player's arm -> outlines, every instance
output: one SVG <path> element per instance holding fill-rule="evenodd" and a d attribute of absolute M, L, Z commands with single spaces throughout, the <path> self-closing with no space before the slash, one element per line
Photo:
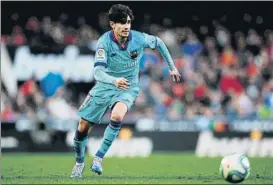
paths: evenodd
<path fill-rule="evenodd" d="M 166 46 L 162 40 L 159 37 L 151 35 L 145 34 L 144 33 L 145 39 L 145 46 L 146 48 L 157 49 L 163 57 L 165 61 L 169 68 L 171 77 L 172 77 L 173 81 L 180 81 L 181 76 L 175 66 L 171 56 Z"/>
<path fill-rule="evenodd" d="M 127 79 L 123 78 L 117 78 L 110 75 L 105 72 L 105 70 L 108 66 L 107 65 L 107 54 L 103 45 L 102 44 L 98 44 L 97 50 L 95 55 L 94 74 L 94 78 L 98 81 L 106 83 L 115 85 L 117 87 L 123 89 L 128 89 L 129 83 Z"/>
<path fill-rule="evenodd" d="M 97 48 L 95 56 L 94 73 L 94 78 L 98 81 L 111 84 L 115 84 L 114 83 L 116 79 L 116 78 L 112 76 L 107 74 L 105 71 L 105 70 L 107 67 L 107 56 L 106 51 L 103 45 L 101 44 L 99 44 Z"/>

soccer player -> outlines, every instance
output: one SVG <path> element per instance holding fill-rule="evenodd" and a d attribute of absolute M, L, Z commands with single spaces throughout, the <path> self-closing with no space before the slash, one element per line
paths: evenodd
<path fill-rule="evenodd" d="M 181 76 L 176 68 L 170 55 L 165 45 L 160 38 L 144 33 L 131 30 L 131 23 L 134 18 L 132 10 L 128 6 L 117 4 L 111 7 L 108 14 L 112 30 L 105 33 L 99 38 L 95 55 L 94 72 L 94 77 L 98 82 L 90 91 L 88 95 L 78 111 L 80 117 L 78 128 L 75 134 L 74 143 L 74 150 L 76 154 L 76 163 L 73 168 L 71 178 L 82 178 L 82 174 L 84 169 L 84 157 L 88 134 L 95 124 L 99 124 L 107 109 L 111 108 L 111 120 L 104 133 L 101 145 L 94 157 L 93 162 L 90 168 L 94 172 L 100 175 L 103 171 L 102 166 L 102 160 L 117 136 L 121 127 L 124 116 L 128 112 L 138 96 L 139 90 L 139 62 L 143 54 L 145 48 L 158 49 L 165 60 L 169 68 L 171 77 L 173 81 L 180 81 Z"/>

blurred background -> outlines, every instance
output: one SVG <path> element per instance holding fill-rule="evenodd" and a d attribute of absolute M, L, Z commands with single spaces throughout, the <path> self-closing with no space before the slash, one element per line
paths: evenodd
<path fill-rule="evenodd" d="M 158 52 L 147 49 L 140 63 L 140 94 L 131 111 L 126 115 L 119 139 L 128 141 L 133 138 L 144 138 L 148 140 L 141 140 L 130 155 L 147 155 L 155 151 L 194 151 L 202 155 L 218 155 L 221 149 L 216 147 L 217 138 L 235 137 L 263 142 L 263 139 L 269 137 L 272 145 L 264 145 L 264 153 L 260 154 L 261 148 L 257 148 L 253 155 L 273 155 L 273 25 L 273 2 L 120 2 L 130 6 L 136 16 L 131 29 L 158 36 L 165 42 L 182 77 L 181 83 L 173 83 L 169 77 L 167 66 Z M 78 119 L 76 112 L 89 91 L 96 83 L 93 77 L 93 70 L 95 47 L 98 39 L 102 34 L 110 29 L 107 14 L 110 7 L 119 2 L 2 2 L 1 19 L 1 147 L 3 151 L 51 151 L 55 152 L 72 151 L 71 147 Z M 100 140 L 104 129 L 108 124 L 110 112 L 107 112 L 103 119 L 103 124 L 96 127 L 90 137 L 89 153 L 93 155 Z M 111 155 L 127 156 L 126 152 L 120 152 L 117 141 Z M 203 137 L 208 138 L 207 142 L 202 144 L 205 148 L 198 148 Z M 138 154 L 138 148 L 147 147 L 145 154 Z M 252 150 L 250 145 L 241 150 L 245 152 Z M 181 143 L 177 140 L 188 141 Z M 240 146 L 240 139 L 236 145 Z"/>

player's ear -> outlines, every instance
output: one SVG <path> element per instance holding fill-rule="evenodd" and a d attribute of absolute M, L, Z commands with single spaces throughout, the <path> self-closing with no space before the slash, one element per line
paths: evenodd
<path fill-rule="evenodd" d="M 115 27 L 115 23 L 112 21 L 110 21 L 110 25 L 113 30 Z"/>

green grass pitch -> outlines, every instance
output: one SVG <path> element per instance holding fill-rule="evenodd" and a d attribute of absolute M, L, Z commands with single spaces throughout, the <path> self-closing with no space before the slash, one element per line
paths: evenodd
<path fill-rule="evenodd" d="M 74 161 L 74 157 L 73 153 L 65 154 L 27 154 L 29 153 L 20 154 L 2 153 L 1 162 L 1 172 L 2 184 L 84 184 L 228 184 L 228 182 L 224 181 L 219 174 L 219 166 L 221 158 L 199 158 L 190 153 L 166 153 L 154 154 L 147 158 L 105 158 L 103 165 L 104 169 L 104 174 L 100 176 L 91 172 L 89 168 L 92 158 L 88 156 L 85 161 L 86 166 L 83 179 L 70 179 L 69 177 Z M 251 173 L 249 178 L 241 184 L 273 184 L 273 158 L 249 158 L 251 165 Z"/>

